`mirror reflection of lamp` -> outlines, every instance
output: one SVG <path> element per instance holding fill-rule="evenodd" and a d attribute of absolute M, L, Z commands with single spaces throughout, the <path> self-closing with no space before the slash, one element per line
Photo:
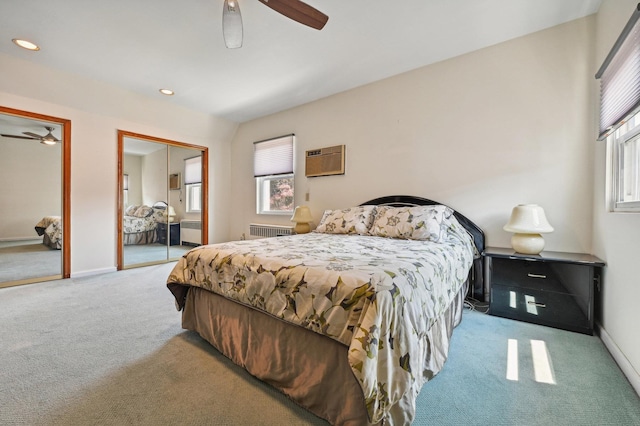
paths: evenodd
<path fill-rule="evenodd" d="M 176 215 L 175 209 L 171 206 L 168 206 L 167 209 L 165 209 L 164 215 L 167 223 L 170 223 L 174 221 L 174 218 Z"/>
<path fill-rule="evenodd" d="M 543 208 L 535 204 L 520 204 L 513 208 L 509 222 L 502 228 L 506 231 L 515 233 L 511 239 L 511 243 L 514 250 L 519 253 L 528 254 L 539 254 L 544 248 L 545 243 L 543 237 L 539 234 L 553 232 L 554 228 L 548 222 Z"/>
<path fill-rule="evenodd" d="M 129 188 L 129 178 L 128 174 L 124 174 L 123 177 L 123 190 L 127 191 Z"/>
<path fill-rule="evenodd" d="M 292 217 L 291 216 L 291 221 L 296 223 L 294 230 L 296 234 L 302 234 L 310 232 L 310 227 L 309 223 L 313 221 L 310 211 L 309 207 L 305 205 L 301 206 L 297 206 Z"/>

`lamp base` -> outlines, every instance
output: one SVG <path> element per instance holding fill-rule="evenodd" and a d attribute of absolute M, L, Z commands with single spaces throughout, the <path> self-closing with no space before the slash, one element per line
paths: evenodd
<path fill-rule="evenodd" d="M 539 234 L 515 233 L 511 239 L 511 244 L 514 250 L 519 253 L 528 254 L 538 254 L 544 249 L 545 243 L 543 237 Z"/>
<path fill-rule="evenodd" d="M 309 233 L 311 229 L 309 223 L 305 223 L 297 222 L 293 229 L 294 229 L 295 234 L 302 234 Z"/>

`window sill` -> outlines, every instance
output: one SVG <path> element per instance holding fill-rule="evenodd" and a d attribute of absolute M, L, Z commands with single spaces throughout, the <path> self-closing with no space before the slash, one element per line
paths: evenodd
<path fill-rule="evenodd" d="M 292 211 L 263 211 L 261 212 L 257 212 L 258 215 L 271 215 L 286 216 L 284 215 L 292 216 L 294 212 Z"/>
<path fill-rule="evenodd" d="M 618 213 L 618 212 L 635 213 L 640 213 L 640 201 L 635 201 L 631 202 L 621 202 L 615 203 L 614 207 L 613 212 Z"/>

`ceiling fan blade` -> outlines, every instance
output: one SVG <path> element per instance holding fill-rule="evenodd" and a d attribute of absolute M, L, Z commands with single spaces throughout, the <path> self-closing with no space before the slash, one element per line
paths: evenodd
<path fill-rule="evenodd" d="M 23 134 L 30 136 L 31 136 L 31 138 L 40 140 L 41 138 L 42 140 L 43 136 L 30 132 L 23 132 Z"/>
<path fill-rule="evenodd" d="M 226 47 L 231 49 L 235 48 L 239 48 L 242 46 L 243 36 L 243 29 L 240 8 L 237 0 L 225 0 L 223 8 L 223 17 L 222 21 L 223 31 L 223 35 Z"/>
<path fill-rule="evenodd" d="M 4 134 L 0 134 L 0 136 L 5 137 L 21 139 L 32 140 L 39 140 L 40 138 L 41 137 L 36 138 L 27 136 L 14 135 Z"/>
<path fill-rule="evenodd" d="M 324 27 L 328 20 L 328 16 L 316 9 L 299 0 L 258 0 L 262 3 L 279 13 L 302 24 L 318 30 L 320 30 Z"/>

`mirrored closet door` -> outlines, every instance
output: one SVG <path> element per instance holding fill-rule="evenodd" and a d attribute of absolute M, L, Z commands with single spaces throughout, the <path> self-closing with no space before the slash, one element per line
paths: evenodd
<path fill-rule="evenodd" d="M 207 171 L 208 153 L 207 148 L 124 131 L 118 131 L 119 162 L 118 181 L 119 206 L 118 229 L 118 269 L 150 265 L 176 260 L 185 252 L 200 244 L 206 244 L 207 226 Z"/>
<path fill-rule="evenodd" d="M 2 200 L 0 204 L 0 262 L 0 288 L 70 277 L 70 144 L 71 124 L 69 120 L 0 106 L 0 196 Z"/>

